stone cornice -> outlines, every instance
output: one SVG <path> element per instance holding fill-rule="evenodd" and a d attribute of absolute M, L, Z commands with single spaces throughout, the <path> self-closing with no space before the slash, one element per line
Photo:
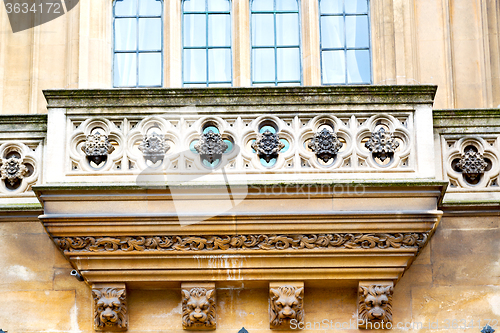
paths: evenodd
<path fill-rule="evenodd" d="M 78 108 L 119 107 L 118 112 L 123 112 L 123 107 L 163 107 L 212 106 L 216 107 L 229 106 L 297 105 L 303 108 L 309 105 L 352 104 L 432 104 L 438 86 L 428 85 L 361 85 L 359 86 L 326 86 L 304 87 L 292 87 L 238 88 L 188 88 L 108 89 L 47 90 L 43 91 L 48 103 L 48 108 Z"/>

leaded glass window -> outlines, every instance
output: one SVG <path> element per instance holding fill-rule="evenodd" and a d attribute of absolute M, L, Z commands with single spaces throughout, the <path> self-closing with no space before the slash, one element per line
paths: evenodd
<path fill-rule="evenodd" d="M 162 0 L 115 0 L 113 11 L 114 16 L 113 29 L 114 56 L 113 63 L 113 87 L 162 87 L 163 71 L 162 61 L 163 53 L 163 25 L 162 21 L 163 5 Z"/>
<path fill-rule="evenodd" d="M 231 42 L 231 2 L 228 0 L 183 0 L 182 16 L 183 36 L 182 40 L 183 50 L 183 86 L 188 87 L 227 86 L 232 86 L 232 65 Z"/>
<path fill-rule="evenodd" d="M 251 19 L 252 73 L 252 82 L 253 86 L 285 85 L 301 85 L 301 80 L 300 25 L 299 18 L 299 5 L 298 0 L 251 0 Z"/>
<path fill-rule="evenodd" d="M 371 66 L 370 43 L 369 14 L 369 5 L 368 0 L 320 0 L 319 4 L 320 10 L 320 36 L 321 50 L 322 84 L 366 84 L 371 83 Z"/>

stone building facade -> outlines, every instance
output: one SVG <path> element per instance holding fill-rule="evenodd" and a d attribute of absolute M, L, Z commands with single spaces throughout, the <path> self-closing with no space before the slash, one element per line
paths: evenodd
<path fill-rule="evenodd" d="M 231 87 L 187 87 L 183 70 L 183 1 L 159 0 L 162 12 L 161 87 L 115 88 L 116 52 L 113 0 L 82 0 L 67 13 L 47 23 L 13 34 L 6 9 L 0 8 L 0 269 L 0 329 L 9 332 L 93 332 L 97 331 L 172 332 L 211 330 L 223 333 L 288 331 L 319 332 L 378 329 L 432 331 L 483 332 L 500 327 L 500 2 L 493 0 L 370 0 L 365 15 L 369 20 L 369 84 L 325 85 L 320 1 L 308 0 L 297 1 L 300 18 L 300 86 L 259 86 L 254 81 L 252 30 L 252 8 L 249 1 L 230 1 L 231 47 Z"/>

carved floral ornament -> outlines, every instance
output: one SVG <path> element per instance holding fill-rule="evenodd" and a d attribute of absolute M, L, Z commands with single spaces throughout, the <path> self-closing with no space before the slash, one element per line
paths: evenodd
<path fill-rule="evenodd" d="M 61 250 L 69 252 L 129 251 L 201 251 L 224 250 L 288 250 L 305 249 L 309 250 L 334 248 L 359 249 L 413 248 L 420 251 L 426 243 L 429 233 L 364 234 L 346 234 L 270 235 L 202 236 L 157 236 L 115 237 L 71 237 L 53 238 Z"/>
<path fill-rule="evenodd" d="M 228 145 L 224 141 L 219 133 L 214 133 L 211 129 L 201 135 L 198 143 L 194 147 L 201 157 L 208 160 L 209 163 L 212 163 L 221 157 L 222 154 L 228 149 Z"/>
<path fill-rule="evenodd" d="M 485 171 L 488 165 L 485 160 L 482 154 L 475 149 L 469 148 L 462 154 L 457 166 L 461 171 L 463 175 L 464 175 L 472 180 L 474 180 L 482 175 Z"/>
<path fill-rule="evenodd" d="M 322 130 L 315 133 L 313 139 L 309 142 L 308 146 L 316 155 L 320 159 L 326 163 L 330 160 L 335 157 L 343 145 L 338 139 L 335 133 L 325 128 L 322 129 Z"/>
<path fill-rule="evenodd" d="M 150 134 L 144 136 L 142 141 L 138 148 L 143 154 L 145 160 L 148 160 L 155 164 L 158 161 L 163 160 L 164 156 L 170 147 L 166 141 L 165 137 L 161 134 L 157 134 L 155 131 Z"/>
<path fill-rule="evenodd" d="M 23 163 L 22 159 L 19 159 L 15 157 L 11 157 L 9 158 L 2 158 L 1 163 L 0 171 L 1 179 L 9 182 L 12 186 L 18 181 L 23 179 L 28 172 L 27 167 Z"/>
<path fill-rule="evenodd" d="M 385 131 L 384 127 L 380 127 L 379 129 L 371 133 L 370 139 L 365 143 L 365 147 L 374 155 L 372 156 L 379 158 L 383 163 L 387 158 L 391 158 L 394 153 L 399 146 L 399 142 L 395 140 L 393 133 Z"/>
<path fill-rule="evenodd" d="M 251 147 L 255 150 L 259 157 L 264 159 L 268 164 L 273 158 L 277 158 L 280 151 L 282 149 L 286 146 L 284 143 L 280 141 L 278 133 L 273 133 L 267 130 L 262 133 L 258 133 L 256 140 L 252 143 Z"/>
<path fill-rule="evenodd" d="M 108 136 L 104 134 L 100 134 L 97 130 L 94 134 L 87 135 L 84 145 L 82 146 L 82 150 L 89 159 L 98 165 L 103 161 L 107 159 L 108 154 L 111 154 L 114 150 L 114 146 L 108 141 Z"/>

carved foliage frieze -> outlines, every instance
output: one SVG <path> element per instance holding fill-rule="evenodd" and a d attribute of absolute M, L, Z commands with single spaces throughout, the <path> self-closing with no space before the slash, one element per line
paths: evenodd
<path fill-rule="evenodd" d="M 334 248 L 357 249 L 369 249 L 376 248 L 380 249 L 393 248 L 413 248 L 419 250 L 425 245 L 429 232 L 417 233 L 371 234 L 351 234 L 347 233 L 329 234 L 283 235 L 248 235 L 204 236 L 147 236 L 125 237 L 68 237 L 54 238 L 60 249 L 68 252 L 131 251 L 149 251 L 153 250 L 168 251 L 200 251 L 223 250 L 252 250 L 259 249 L 266 250 L 323 249 Z"/>
<path fill-rule="evenodd" d="M 392 327 L 392 304 L 393 286 L 392 282 L 382 283 L 361 283 L 360 281 L 358 293 L 358 327 L 368 329 L 382 329 Z"/>
<path fill-rule="evenodd" d="M 181 287 L 182 297 L 182 324 L 184 329 L 189 330 L 212 330 L 216 329 L 216 299 L 215 284 L 210 283 L 194 285 L 194 284 L 183 283 Z"/>
<path fill-rule="evenodd" d="M 270 312 L 270 327 L 273 329 L 291 329 L 290 323 L 292 320 L 296 321 L 296 324 L 304 322 L 304 305 L 303 307 L 304 292 L 303 283 L 288 283 L 284 282 L 282 283 L 271 283 L 270 286 L 269 296 Z"/>
<path fill-rule="evenodd" d="M 94 302 L 94 329 L 100 331 L 123 331 L 127 330 L 128 326 L 127 304 L 126 299 L 126 287 L 121 285 L 110 287 L 111 286 L 101 287 L 94 286 L 92 289 L 92 294 Z"/>

